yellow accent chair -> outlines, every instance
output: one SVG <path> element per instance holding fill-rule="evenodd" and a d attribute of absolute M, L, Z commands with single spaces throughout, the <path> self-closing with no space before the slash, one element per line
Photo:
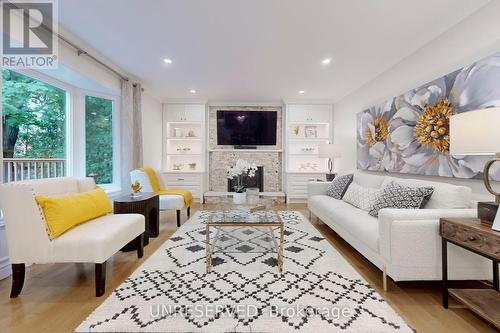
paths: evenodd
<path fill-rule="evenodd" d="M 137 169 L 130 172 L 131 183 L 139 182 L 142 186 L 141 192 L 154 192 L 159 194 L 160 204 L 160 210 L 176 210 L 177 227 L 180 227 L 181 210 L 185 208 L 187 212 L 187 216 L 190 217 L 190 210 L 192 202 L 192 194 L 188 191 L 172 189 L 161 189 L 160 182 L 156 173 L 153 169 L 144 167 L 146 168 Z"/>

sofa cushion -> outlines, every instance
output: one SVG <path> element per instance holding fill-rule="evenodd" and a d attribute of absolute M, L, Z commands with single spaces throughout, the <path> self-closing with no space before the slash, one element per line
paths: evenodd
<path fill-rule="evenodd" d="M 393 182 L 384 187 L 378 198 L 368 213 L 377 218 L 379 210 L 386 208 L 409 209 L 418 209 L 422 207 L 424 203 L 432 194 L 434 189 L 431 187 L 420 187 L 418 188 L 402 186 Z"/>
<path fill-rule="evenodd" d="M 350 208 L 337 211 L 333 217 L 334 221 L 359 241 L 364 244 L 375 252 L 379 252 L 379 226 L 378 219 L 369 215 L 368 212 L 351 206 Z"/>
<path fill-rule="evenodd" d="M 104 262 L 130 241 L 145 231 L 144 216 L 139 214 L 109 214 L 77 226 L 50 242 L 50 257 L 52 262 L 91 262 L 100 263 Z"/>
<path fill-rule="evenodd" d="M 384 181 L 383 186 L 387 185 L 392 181 L 403 186 L 416 187 L 433 187 L 434 191 L 429 201 L 425 206 L 424 209 L 456 209 L 471 208 L 472 191 L 469 187 L 455 185 L 439 182 L 434 182 L 425 180 L 397 178 L 388 176 Z"/>
<path fill-rule="evenodd" d="M 159 198 L 160 210 L 179 210 L 183 209 L 185 204 L 183 196 L 179 195 L 160 195 Z"/>
<path fill-rule="evenodd" d="M 336 177 L 330 184 L 327 189 L 327 195 L 333 198 L 338 200 L 342 199 L 342 198 L 346 191 L 349 185 L 353 180 L 353 174 L 347 174 L 349 175 L 344 175 Z"/>
<path fill-rule="evenodd" d="M 314 207 L 317 216 L 323 219 L 325 223 L 329 225 L 335 230 L 335 227 L 331 225 L 333 223 L 337 225 L 374 251 L 378 253 L 378 242 L 379 236 L 378 227 L 379 229 L 378 219 L 371 216 L 365 211 L 355 207 L 341 200 L 337 200 L 325 195 L 314 195 L 309 198 L 308 205 Z"/>
<path fill-rule="evenodd" d="M 342 199 L 344 201 L 353 205 L 354 206 L 366 211 L 369 211 L 377 200 L 380 194 L 381 190 L 377 188 L 373 188 L 365 187 L 359 185 L 353 182 L 349 186 L 347 190 Z"/>

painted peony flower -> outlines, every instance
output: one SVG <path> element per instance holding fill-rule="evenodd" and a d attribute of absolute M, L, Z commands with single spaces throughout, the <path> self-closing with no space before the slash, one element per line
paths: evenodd
<path fill-rule="evenodd" d="M 386 146 L 386 140 L 389 134 L 389 126 L 390 120 L 394 112 L 392 100 L 385 103 L 370 108 L 362 113 L 358 114 L 358 131 L 357 135 L 358 157 L 358 167 L 363 169 L 383 171 L 385 167 L 391 163 L 391 156 Z"/>
<path fill-rule="evenodd" d="M 391 152 L 400 156 L 404 163 L 400 171 L 404 173 L 411 173 L 466 178 L 473 178 L 479 175 L 483 170 L 484 162 L 489 158 L 485 156 L 453 156 L 449 154 L 450 137 L 449 128 L 449 118 L 464 109 L 464 104 L 469 107 L 473 104 L 478 107 L 482 104 L 477 101 L 491 97 L 491 89 L 485 89 L 485 93 L 490 95 L 482 97 L 474 95 L 474 104 L 470 98 L 467 103 L 463 101 L 463 96 L 470 94 L 470 88 L 465 84 L 467 80 L 462 79 L 463 71 L 472 72 L 477 75 L 471 67 L 458 72 L 453 73 L 444 78 L 436 80 L 423 87 L 411 91 L 397 98 L 395 105 L 397 110 L 390 123 L 388 139 L 388 147 Z M 500 89 L 496 87 L 498 97 L 500 102 Z M 452 87 L 446 86 L 449 81 L 454 82 Z M 479 89 L 475 94 L 480 94 Z M 449 79 L 456 77 L 454 81 Z"/>

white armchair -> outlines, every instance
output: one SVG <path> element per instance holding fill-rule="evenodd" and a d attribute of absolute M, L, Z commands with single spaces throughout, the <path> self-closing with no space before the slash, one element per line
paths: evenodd
<path fill-rule="evenodd" d="M 78 179 L 71 177 L 58 178 L 24 181 L 0 185 L 0 208 L 4 213 L 6 225 L 7 240 L 10 260 L 12 265 L 12 281 L 11 298 L 17 297 L 23 289 L 25 270 L 25 263 L 91 263 L 95 263 L 96 293 L 97 297 L 101 296 L 105 289 L 105 277 L 106 261 L 126 244 L 132 241 L 136 242 L 138 258 L 143 256 L 143 234 L 145 230 L 144 216 L 137 214 L 109 214 L 77 226 L 69 230 L 55 239 L 49 239 L 43 214 L 35 200 L 35 195 L 41 195 L 52 197 L 85 192 L 96 188 L 93 178 Z"/>
<path fill-rule="evenodd" d="M 159 194 L 160 210 L 176 210 L 176 217 L 177 227 L 180 227 L 181 210 L 186 208 L 187 212 L 187 216 L 190 217 L 190 206 L 186 207 L 184 198 L 182 195 L 170 194 Z M 155 192 L 152 185 L 148 175 L 144 170 L 137 169 L 130 172 L 131 183 L 139 182 L 142 186 L 142 192 Z"/>

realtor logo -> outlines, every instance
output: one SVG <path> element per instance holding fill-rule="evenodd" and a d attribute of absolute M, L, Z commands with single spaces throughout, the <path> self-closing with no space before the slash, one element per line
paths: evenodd
<path fill-rule="evenodd" d="M 57 52 L 58 48 L 57 25 L 56 17 L 57 13 L 57 4 L 56 0 L 34 0 L 30 1 L 12 0 L 9 1 L 1 0 L 2 34 L 1 33 L 2 58 L 2 67 L 11 68 L 57 68 Z"/>

